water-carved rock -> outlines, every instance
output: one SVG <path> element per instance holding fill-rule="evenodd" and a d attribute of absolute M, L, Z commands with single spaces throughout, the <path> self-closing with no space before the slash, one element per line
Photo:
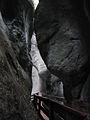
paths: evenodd
<path fill-rule="evenodd" d="M 74 2 L 70 0 L 64 1 L 66 0 L 55 0 L 57 1 L 51 0 L 41 0 L 37 8 L 35 15 L 35 30 L 37 38 L 39 48 L 42 56 L 49 70 L 55 75 L 59 77 L 62 82 L 63 80 L 64 88 L 64 94 L 67 100 L 71 100 L 72 98 L 72 90 L 77 86 L 80 84 L 84 84 L 86 82 L 89 72 L 89 65 L 87 51 L 86 47 L 87 45 L 87 35 L 90 39 L 89 28 L 89 26 L 88 21 L 85 14 L 84 10 L 83 1 L 74 1 Z M 78 90 L 77 99 L 80 95 L 80 90 Z M 87 26 L 87 30 L 85 26 L 85 24 Z"/>

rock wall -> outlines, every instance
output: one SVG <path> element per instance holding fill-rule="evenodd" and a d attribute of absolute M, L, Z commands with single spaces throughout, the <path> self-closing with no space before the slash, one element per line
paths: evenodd
<path fill-rule="evenodd" d="M 34 66 L 33 65 L 32 72 L 32 88 L 33 86 L 32 90 L 32 94 L 39 92 L 42 94 L 51 94 L 49 95 L 53 94 L 51 95 L 63 96 L 63 91 L 62 93 L 63 87 L 59 86 L 61 85 L 61 82 L 59 78 L 54 75 L 53 76 L 47 68 L 40 54 L 38 47 L 35 33 L 34 33 L 31 40 L 31 49 L 30 53 L 32 58 L 32 62 Z"/>
<path fill-rule="evenodd" d="M 30 95 L 32 88 L 31 73 L 31 69 L 32 67 L 29 60 L 27 52 L 28 49 L 29 52 L 30 48 L 30 46 L 29 44 L 27 50 L 27 46 L 25 43 L 26 39 L 24 36 L 26 35 L 30 45 L 30 39 L 32 34 L 32 25 L 33 13 L 33 9 L 31 5 L 25 0 L 15 0 L 17 1 L 11 0 L 1 0 L 0 3 L 0 11 L 1 9 L 0 16 L 0 120 L 39 120 L 39 119 L 32 104 L 30 100 Z M 28 25 L 28 26 L 25 25 L 29 24 Z M 22 56 L 21 54 L 22 52 Z"/>
<path fill-rule="evenodd" d="M 44 62 L 45 61 L 43 61 L 38 48 L 35 34 L 34 32 L 31 40 L 31 49 L 30 53 L 32 58 L 32 62 L 34 66 L 33 65 L 32 72 L 32 83 L 33 85 L 32 94 L 39 92 L 44 93 L 42 92 L 46 93 L 46 86 L 47 74 L 46 70 L 47 72 L 47 68 Z"/>
<path fill-rule="evenodd" d="M 59 79 L 63 82 L 64 86 L 64 92 L 65 98 L 69 101 L 71 101 L 74 97 L 76 98 L 80 98 L 81 94 L 81 91 L 85 82 L 86 82 L 89 74 L 89 58 L 88 60 L 89 53 L 87 48 L 90 48 L 89 45 L 89 40 L 90 36 L 89 31 L 90 33 L 89 21 L 86 15 L 85 9 L 86 7 L 84 3 L 84 1 L 80 1 L 62 0 L 41 0 L 36 10 L 35 15 L 35 29 L 38 45 L 41 54 L 47 66 L 51 73 L 59 77 Z M 78 90 L 76 92 L 75 88 L 77 89 L 78 84 L 79 85 L 82 87 L 78 87 Z M 75 90 L 77 95 L 74 95 L 73 92 Z"/>
<path fill-rule="evenodd" d="M 1 8 L 2 15 L 4 20 L 7 25 L 9 32 L 9 37 L 11 41 L 11 43 L 17 58 L 20 64 L 26 72 L 30 73 L 31 75 L 30 71 L 31 73 L 31 68 L 30 57 L 29 53 L 31 46 L 31 40 L 30 40 L 32 36 L 33 30 L 33 8 L 31 4 L 26 0 L 18 0 L 20 1 L 16 0 L 17 1 L 12 0 L 8 1 L 9 0 L 4 1 L 6 0 L 2 1 Z"/>

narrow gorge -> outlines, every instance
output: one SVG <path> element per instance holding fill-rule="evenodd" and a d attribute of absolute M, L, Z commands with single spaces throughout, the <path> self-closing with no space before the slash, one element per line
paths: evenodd
<path fill-rule="evenodd" d="M 41 120 L 34 106 L 31 98 L 35 93 L 39 93 L 40 96 L 44 95 L 57 96 L 63 98 L 66 102 L 70 104 L 74 101 L 85 102 L 90 106 L 90 56 L 90 10 L 89 6 L 90 4 L 89 0 L 79 0 L 74 1 L 70 0 L 38 0 L 40 1 L 34 0 L 0 0 L 0 120 Z"/>

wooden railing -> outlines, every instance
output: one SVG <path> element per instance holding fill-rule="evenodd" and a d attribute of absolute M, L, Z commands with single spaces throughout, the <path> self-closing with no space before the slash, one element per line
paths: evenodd
<path fill-rule="evenodd" d="M 67 106 L 61 104 L 54 100 L 50 99 L 50 98 L 37 95 L 33 95 L 34 98 L 33 103 L 34 101 L 34 105 L 39 114 L 42 119 L 43 120 L 48 120 L 43 118 L 43 114 L 47 116 L 49 120 L 88 120 L 90 119 L 86 119 L 88 115 L 87 113 L 84 113 L 71 108 Z"/>

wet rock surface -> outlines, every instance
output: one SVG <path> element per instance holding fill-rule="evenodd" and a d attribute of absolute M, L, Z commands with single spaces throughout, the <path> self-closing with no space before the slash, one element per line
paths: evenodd
<path fill-rule="evenodd" d="M 77 86 L 86 82 L 89 73 L 89 69 L 88 54 L 87 50 L 85 46 L 87 46 L 87 41 L 89 42 L 89 40 L 87 40 L 87 36 L 89 37 L 89 28 L 88 21 L 85 15 L 84 11 L 83 2 L 80 1 L 80 2 L 77 1 L 73 2 L 69 0 L 65 1 L 66 0 L 56 0 L 58 1 L 50 0 L 41 0 L 39 4 L 36 11 L 35 16 L 35 29 L 38 45 L 41 54 L 47 66 L 51 73 L 59 77 L 60 80 L 63 81 L 64 87 L 64 94 L 67 100 L 72 100 L 72 90 Z M 82 88 L 78 88 L 76 98 L 80 97 L 80 89 Z M 87 30 L 85 26 L 85 24 L 87 26 Z M 74 94 L 73 97 L 75 97 Z"/>

